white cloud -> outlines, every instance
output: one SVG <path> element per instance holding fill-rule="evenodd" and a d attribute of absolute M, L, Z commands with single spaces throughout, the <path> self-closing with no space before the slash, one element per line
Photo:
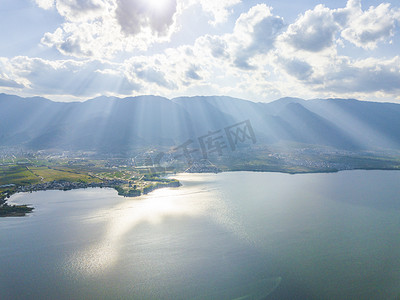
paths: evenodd
<path fill-rule="evenodd" d="M 74 23 L 70 22 L 64 23 L 61 27 L 56 29 L 53 33 L 46 33 L 41 41 L 45 45 L 56 48 L 61 54 L 68 56 L 83 57 L 106 58 L 111 58 L 117 51 L 129 50 L 146 47 L 146 42 L 140 39 L 135 43 L 135 38 L 129 37 L 124 37 L 114 19 L 108 17 L 89 22 Z M 152 39 L 150 34 L 147 39 Z"/>
<path fill-rule="evenodd" d="M 209 17 L 214 23 L 227 17 L 237 1 L 166 0 L 165 4 L 168 9 L 157 11 L 146 2 L 122 0 L 61 0 L 56 3 L 56 10 L 65 18 L 65 22 L 53 32 L 45 34 L 41 43 L 57 49 L 69 58 L 65 60 L 52 61 L 23 57 L 0 61 L 0 90 L 18 89 L 27 92 L 58 95 L 70 94 L 79 97 L 91 97 L 101 94 L 125 95 L 158 94 L 169 97 L 191 94 L 222 94 L 259 100 L 276 98 L 282 96 L 317 97 L 341 95 L 354 96 L 372 94 L 394 99 L 399 94 L 400 70 L 399 58 L 378 58 L 358 59 L 357 53 L 353 56 L 340 56 L 341 50 L 338 45 L 348 46 L 344 39 L 360 47 L 371 49 L 393 37 L 397 25 L 398 11 L 385 4 L 362 11 L 360 0 L 348 0 L 346 7 L 333 9 L 320 5 L 303 13 L 293 24 L 286 24 L 282 17 L 273 14 L 272 8 L 264 4 L 255 5 L 239 16 L 230 32 L 214 28 L 219 34 L 199 36 L 193 44 L 170 48 L 165 44 L 155 50 L 155 54 L 138 54 L 137 50 L 146 50 L 152 44 L 167 41 L 177 29 L 177 20 L 183 10 L 197 2 L 197 8 L 210 13 Z M 127 52 L 117 57 L 118 63 L 110 61 L 121 52 Z M 212 13 L 213 7 L 220 7 Z M 178 30 L 190 30 L 182 27 Z"/>
<path fill-rule="evenodd" d="M 130 35 L 136 35 L 141 32 L 145 28 L 150 28 L 154 34 L 164 36 L 168 34 L 170 28 L 174 22 L 174 16 L 177 11 L 177 0 L 164 0 L 162 3 L 162 7 L 157 8 L 151 1 L 139 0 L 117 0 L 116 17 L 123 33 Z"/>
<path fill-rule="evenodd" d="M 354 15 L 358 15 L 361 11 L 361 0 L 348 0 L 345 8 L 340 8 L 333 10 L 333 15 L 335 19 L 335 21 L 342 27 L 340 28 L 346 27 L 351 17 L 352 19 Z"/>
<path fill-rule="evenodd" d="M 13 80 L 11 80 L 7 78 L 1 78 L 0 76 L 0 87 L 17 88 L 21 88 L 25 87 L 21 84 L 20 84 Z"/>
<path fill-rule="evenodd" d="M 4 70 L 4 73 L 0 72 L 0 90 L 6 91 L 10 88 L 20 88 L 24 94 L 57 95 L 70 95 L 76 97 L 86 98 L 101 95 L 114 95 L 167 94 L 173 91 L 183 91 L 200 82 L 208 76 L 207 66 L 201 67 L 193 63 L 194 53 L 190 53 L 188 46 L 175 49 L 171 49 L 162 54 L 149 57 L 143 56 L 137 56 L 119 63 L 113 63 L 102 60 L 84 60 L 78 61 L 73 59 L 52 61 L 39 58 L 30 58 L 23 55 L 12 59 L 0 58 L 0 70 Z M 199 65 L 205 62 L 199 55 Z"/>
<path fill-rule="evenodd" d="M 137 0 L 57 0 L 56 7 L 59 14 L 64 17 L 65 22 L 53 32 L 46 33 L 41 40 L 42 44 L 56 49 L 64 55 L 79 57 L 110 58 L 120 51 L 130 52 L 134 50 L 145 50 L 154 43 L 169 41 L 171 34 L 176 30 L 176 17 L 179 8 L 176 0 L 165 0 L 162 6 L 151 1 Z"/>
<path fill-rule="evenodd" d="M 353 14 L 350 18 L 348 26 L 342 32 L 342 37 L 359 47 L 367 49 L 372 49 L 376 48 L 378 43 L 386 41 L 393 37 L 396 25 L 396 21 L 400 20 L 400 15 L 399 10 L 391 8 L 389 3 L 383 3 L 376 7 L 371 7 L 366 11 L 362 12 L 360 8 L 355 14 Z"/>
<path fill-rule="evenodd" d="M 199 66 L 208 73 L 212 75 L 211 77 L 214 82 L 218 81 L 225 90 L 227 84 L 234 84 L 243 77 L 242 71 L 257 72 L 264 69 L 265 65 L 269 64 L 267 56 L 270 51 L 274 49 L 275 45 L 275 40 L 285 26 L 283 19 L 272 14 L 271 8 L 264 4 L 260 4 L 253 7 L 247 12 L 240 15 L 236 22 L 232 32 L 224 35 L 206 35 L 198 38 L 195 43 L 192 51 L 196 56 L 190 59 L 195 62 Z M 221 72 L 221 80 L 219 77 Z M 199 76 L 204 79 L 204 76 Z"/>
<path fill-rule="evenodd" d="M 129 95 L 141 90 L 141 85 L 131 80 L 119 65 L 111 64 L 106 62 L 89 60 L 79 62 L 71 60 L 67 60 L 51 61 L 38 58 L 32 58 L 21 56 L 12 59 L 7 62 L 14 71 L 14 76 L 24 83 L 25 88 L 25 92 L 33 91 L 34 94 L 49 95 L 71 95 L 81 97 L 89 97 L 104 94 L 114 94 Z"/>
<path fill-rule="evenodd" d="M 295 95 L 302 97 L 305 95 L 312 97 L 344 97 L 363 98 L 370 99 L 374 97 L 394 100 L 400 91 L 400 57 L 395 57 L 391 59 L 380 59 L 376 58 L 360 59 L 354 59 L 344 56 L 331 55 L 314 57 L 300 57 L 292 56 L 286 57 L 277 51 L 275 54 L 274 64 L 277 77 L 276 86 L 280 86 L 283 96 L 295 92 Z"/>
<path fill-rule="evenodd" d="M 366 97 L 374 95 L 381 97 L 395 99 L 397 94 L 400 90 L 400 66 L 398 57 L 390 59 L 376 58 L 361 59 L 338 55 L 337 45 L 344 44 L 339 40 L 340 35 L 358 46 L 366 48 L 375 48 L 379 41 L 384 41 L 394 35 L 396 10 L 385 4 L 362 12 L 360 0 L 349 0 L 345 8 L 331 9 L 319 4 L 312 10 L 307 11 L 288 27 L 288 30 L 279 37 L 274 49 L 272 63 L 274 70 L 276 85 L 285 94 L 295 91 L 298 96 L 309 95 L 313 97 L 335 96 Z"/>
<path fill-rule="evenodd" d="M 237 4 L 241 2 L 241 0 L 218 0 L 220 1 L 212 0 L 199 0 L 197 1 L 192 1 L 192 3 L 194 3 L 199 2 L 203 10 L 208 13 L 212 16 L 212 20 L 210 22 L 211 24 L 216 25 L 220 23 L 222 23 L 226 21 L 230 12 L 230 8 Z"/>
<path fill-rule="evenodd" d="M 228 43 L 223 37 L 206 35 L 206 36 L 198 38 L 196 42 L 201 48 L 206 48 L 204 49 L 209 50 L 214 58 L 229 58 L 230 54 L 228 52 Z"/>
<path fill-rule="evenodd" d="M 92 20 L 97 17 L 100 17 L 107 12 L 108 5 L 107 1 L 101 0 L 55 0 L 56 7 L 59 14 L 69 21 L 81 21 Z"/>
<path fill-rule="evenodd" d="M 289 58 L 280 57 L 278 58 L 279 64 L 288 74 L 300 80 L 305 81 L 309 79 L 312 75 L 313 73 L 313 69 L 311 65 L 305 61 L 295 57 Z"/>
<path fill-rule="evenodd" d="M 161 68 L 155 64 L 151 65 L 147 63 L 140 62 L 136 62 L 133 64 L 132 73 L 130 73 L 138 79 L 136 80 L 141 80 L 149 84 L 155 84 L 157 88 L 161 88 L 172 89 L 176 88 L 176 84 L 172 81 L 168 80 L 166 74 L 166 73 L 162 70 L 166 68 Z"/>
<path fill-rule="evenodd" d="M 10 88 L 13 89 L 20 89 L 24 87 L 24 84 L 27 84 L 28 82 L 29 81 L 25 80 L 17 75 L 13 66 L 10 62 L 8 58 L 0 57 L 0 87 L 8 89 Z"/>
<path fill-rule="evenodd" d="M 80 57 L 111 58 L 119 52 L 130 52 L 136 50 L 146 50 L 155 43 L 169 42 L 172 34 L 179 29 L 176 20 L 183 10 L 194 4 L 199 4 L 203 10 L 211 17 L 211 23 L 215 25 L 226 21 L 232 7 L 240 2 L 240 0 L 226 0 L 222 1 L 206 0 L 163 0 L 162 2 L 141 0 L 55 0 L 55 6 L 58 12 L 66 21 L 53 32 L 46 33 L 41 40 L 43 44 L 56 49 L 64 55 Z M 47 0 L 36 0 L 38 6 L 47 9 L 53 6 L 54 2 Z"/>
<path fill-rule="evenodd" d="M 199 67 L 195 65 L 191 65 L 187 70 L 185 73 L 186 79 L 189 80 L 201 80 L 202 78 L 199 74 L 200 67 L 199 69 Z"/>
<path fill-rule="evenodd" d="M 352 60 L 346 57 L 338 57 L 335 62 L 334 67 L 329 70 L 326 70 L 321 80 L 324 83 L 315 87 L 318 90 L 328 91 L 340 93 L 365 93 L 365 94 L 377 92 L 381 92 L 394 95 L 400 92 L 400 57 L 397 56 L 388 60 L 370 58 L 362 60 Z"/>
<path fill-rule="evenodd" d="M 186 46 L 168 49 L 162 54 L 154 55 L 149 57 L 143 56 L 132 57 L 123 63 L 124 67 L 132 78 L 143 86 L 144 90 L 151 92 L 156 90 L 167 95 L 173 92 L 180 93 L 194 85 L 202 84 L 204 80 L 209 79 L 210 70 L 215 62 L 211 61 L 203 56 L 202 49 Z"/>
<path fill-rule="evenodd" d="M 304 50 L 312 52 L 319 52 L 334 45 L 335 40 L 335 36 L 339 29 L 339 27 L 333 16 L 333 11 L 322 5 L 318 5 L 312 10 L 307 11 L 297 19 L 295 23 L 291 24 L 286 32 L 282 37 L 283 41 L 295 48 L 299 50 Z"/>
<path fill-rule="evenodd" d="M 40 8 L 48 10 L 46 9 L 50 9 L 55 6 L 54 5 L 55 0 L 35 0 L 36 3 Z"/>
<path fill-rule="evenodd" d="M 271 11 L 271 8 L 262 3 L 253 7 L 246 13 L 241 14 L 235 24 L 233 34 L 228 37 L 228 42 L 230 45 L 232 53 L 231 55 L 234 59 L 233 63 L 237 67 L 244 70 L 254 70 L 259 66 L 250 64 L 249 60 L 256 55 L 261 54 L 265 54 L 270 50 L 274 48 L 274 43 L 278 35 L 285 26 L 282 18 L 278 16 L 274 16 Z"/>

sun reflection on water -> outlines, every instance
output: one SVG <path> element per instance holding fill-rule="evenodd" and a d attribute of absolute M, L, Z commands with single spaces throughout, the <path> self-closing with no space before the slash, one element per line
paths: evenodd
<path fill-rule="evenodd" d="M 116 262 L 119 256 L 120 244 L 125 235 L 132 230 L 138 225 L 143 223 L 147 223 L 156 225 L 162 223 L 165 218 L 176 216 L 193 216 L 201 214 L 206 210 L 207 205 L 196 195 L 198 201 L 194 202 L 188 193 L 183 194 L 175 189 L 162 189 L 153 192 L 151 195 L 144 196 L 137 198 L 126 198 L 125 201 L 109 209 L 96 211 L 94 214 L 86 218 L 87 222 L 96 222 L 103 219 L 106 224 L 106 231 L 101 239 L 94 245 L 80 252 L 75 253 L 68 261 L 68 265 L 77 272 L 88 275 L 94 275 L 105 270 Z"/>
<path fill-rule="evenodd" d="M 85 218 L 86 222 L 93 223 L 105 224 L 105 231 L 98 242 L 82 251 L 78 251 L 71 256 L 66 263 L 70 271 L 89 276 L 102 273 L 115 264 L 120 256 L 121 247 L 124 243 L 124 238 L 140 224 L 150 224 L 156 226 L 163 223 L 167 218 L 176 217 L 193 217 L 207 214 L 212 221 L 225 228 L 245 240 L 249 241 L 247 234 L 233 216 L 224 199 L 216 187 L 211 187 L 206 183 L 214 179 L 215 174 L 184 174 L 174 177 L 186 183 L 180 188 L 167 188 L 154 191 L 148 195 L 135 198 L 124 198 L 122 202 L 110 208 L 98 210 Z"/>

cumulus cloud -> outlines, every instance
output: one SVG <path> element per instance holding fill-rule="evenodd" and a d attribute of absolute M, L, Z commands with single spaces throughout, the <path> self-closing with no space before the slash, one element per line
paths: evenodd
<path fill-rule="evenodd" d="M 142 56 L 133 57 L 127 60 L 123 64 L 125 69 L 134 80 L 141 83 L 144 88 L 150 92 L 156 90 L 165 94 L 169 94 L 173 91 L 177 92 L 181 92 L 195 85 L 199 84 L 202 80 L 207 79 L 215 62 L 210 61 L 209 57 L 204 57 L 202 49 L 186 46 L 169 49 L 162 54 L 159 54 L 148 57 Z"/>
<path fill-rule="evenodd" d="M 81 57 L 109 58 L 121 51 L 145 50 L 154 43 L 168 41 L 172 33 L 177 29 L 175 20 L 178 9 L 177 0 L 165 0 L 161 5 L 154 2 L 142 0 L 57 0 L 55 6 L 59 14 L 64 17 L 65 22 L 53 32 L 46 32 L 41 41 L 44 45 L 56 48 L 62 55 Z"/>
<path fill-rule="evenodd" d="M 186 79 L 191 80 L 201 80 L 202 78 L 198 73 L 199 68 L 197 66 L 193 65 L 191 65 L 187 71 L 185 73 Z"/>
<path fill-rule="evenodd" d="M 150 28 L 152 32 L 158 35 L 166 35 L 174 21 L 174 16 L 177 11 L 177 0 L 164 0 L 161 7 L 155 7 L 155 4 L 150 1 L 138 0 L 117 0 L 116 16 L 122 31 L 128 35 L 135 35 L 142 31 L 145 28 Z"/>
<path fill-rule="evenodd" d="M 308 10 L 293 23 L 289 26 L 287 31 L 282 38 L 286 43 L 299 50 L 304 50 L 312 52 L 318 52 L 332 46 L 335 41 L 335 36 L 339 29 L 339 27 L 334 18 L 332 10 L 331 10 L 323 5 L 318 5 L 312 10 Z"/>
<path fill-rule="evenodd" d="M 1 78 L 0 76 L 0 86 L 3 87 L 17 88 L 21 88 L 25 87 L 23 85 L 16 82 L 16 81 L 5 78 Z"/>
<path fill-rule="evenodd" d="M 208 48 L 211 52 L 212 56 L 215 58 L 229 58 L 228 45 L 227 41 L 222 37 L 218 36 L 213 36 L 207 35 L 204 37 L 202 37 L 198 39 L 198 43 L 202 43 L 204 47 Z"/>
<path fill-rule="evenodd" d="M 271 62 L 274 66 L 274 72 L 278 87 L 282 81 L 293 91 L 315 96 L 328 95 L 350 95 L 357 96 L 371 94 L 387 95 L 385 97 L 395 97 L 399 91 L 400 73 L 399 58 L 388 59 L 376 58 L 361 59 L 338 55 L 337 45 L 341 43 L 340 37 L 360 47 L 371 49 L 377 46 L 379 42 L 386 41 L 394 35 L 398 14 L 398 10 L 391 8 L 389 4 L 382 4 L 377 7 L 371 7 L 363 12 L 360 0 L 349 0 L 344 8 L 330 9 L 322 5 L 318 5 L 313 9 L 305 12 L 278 37 Z"/>
<path fill-rule="evenodd" d="M 283 19 L 281 17 L 272 15 L 271 8 L 264 4 L 260 4 L 253 7 L 246 13 L 241 14 L 239 18 L 237 19 L 233 33 L 229 39 L 235 49 L 233 54 L 234 58 L 234 65 L 240 69 L 249 70 L 253 70 L 258 67 L 248 63 L 249 59 L 255 55 L 260 54 L 265 54 L 274 47 L 274 43 L 278 35 L 285 26 Z"/>
<path fill-rule="evenodd" d="M 371 6 L 368 10 L 363 11 L 361 5 L 361 0 L 349 0 L 345 8 L 330 9 L 321 4 L 312 9 L 307 11 L 297 19 L 294 23 L 289 26 L 287 31 L 281 38 L 288 44 L 298 50 L 304 50 L 312 52 L 318 52 L 334 46 L 339 34 L 346 40 L 360 47 L 367 49 L 372 49 L 376 48 L 378 42 L 386 41 L 393 37 L 396 26 L 396 22 L 400 19 L 400 11 L 391 7 L 390 3 L 383 3 L 376 7 Z"/>
<path fill-rule="evenodd" d="M 42 39 L 41 42 L 45 45 L 56 48 L 61 53 L 65 55 L 80 57 L 87 57 L 92 56 L 96 53 L 97 55 L 96 46 L 97 42 L 90 34 L 90 26 L 82 25 L 79 27 L 72 23 L 63 24 L 62 28 L 58 28 L 54 33 L 46 33 Z M 101 52 L 104 56 L 107 56 L 103 49 Z"/>
<path fill-rule="evenodd" d="M 198 38 L 193 47 L 196 57 L 192 58 L 192 61 L 201 62 L 205 63 L 210 72 L 215 73 L 213 80 L 220 77 L 228 78 L 232 76 L 236 78 L 243 77 L 242 71 L 256 72 L 258 70 L 262 70 L 268 62 L 267 56 L 275 47 L 275 41 L 286 25 L 283 18 L 272 14 L 272 9 L 263 3 L 250 8 L 247 12 L 241 14 L 236 21 L 232 32 L 222 35 L 206 35 Z M 222 84 L 226 84 L 231 79 L 221 80 Z M 200 65 L 204 71 L 204 65 L 200 64 Z M 200 78 L 205 78 L 201 74 Z"/>
<path fill-rule="evenodd" d="M 241 2 L 241 0 L 221 0 L 217 1 L 213 0 L 201 0 L 197 1 L 192 1 L 192 3 L 194 3 L 199 2 L 203 10 L 211 15 L 212 15 L 212 20 L 209 22 L 214 25 L 225 22 L 230 12 L 230 8 L 237 4 Z"/>
<path fill-rule="evenodd" d="M 211 18 L 211 23 L 215 25 L 226 21 L 232 7 L 242 1 L 238 0 L 225 0 L 221 1 L 207 0 L 165 0 L 161 1 L 129 0 L 35 0 L 38 6 L 45 9 L 55 7 L 57 11 L 66 21 L 53 32 L 47 32 L 42 39 L 42 44 L 57 49 L 62 55 L 81 57 L 109 58 L 122 51 L 129 52 L 136 50 L 147 50 L 152 44 L 169 41 L 173 33 L 179 29 L 176 20 L 183 10 L 197 3 Z"/>
<path fill-rule="evenodd" d="M 333 68 L 325 72 L 322 79 L 323 85 L 319 85 L 315 87 L 317 90 L 332 91 L 339 93 L 363 93 L 382 92 L 390 94 L 394 94 L 400 92 L 400 57 L 397 56 L 392 59 L 386 60 L 375 59 L 371 58 L 362 60 L 356 60 L 354 61 L 345 57 L 338 57 L 336 60 Z"/>
<path fill-rule="evenodd" d="M 0 84 L 3 88 L 29 90 L 45 94 L 71 94 L 77 96 L 88 97 L 100 94 L 160 94 L 168 96 L 202 93 L 223 94 L 260 100 L 267 98 L 291 95 L 303 97 L 317 97 L 323 95 L 358 95 L 362 93 L 379 93 L 388 97 L 397 97 L 399 92 L 400 72 L 399 58 L 376 58 L 361 59 L 349 52 L 341 52 L 340 44 L 346 47 L 351 43 L 362 48 L 363 56 L 369 55 L 363 49 L 372 49 L 393 38 L 398 25 L 399 11 L 386 3 L 362 11 L 361 0 L 349 0 L 345 7 L 331 9 L 321 4 L 301 14 L 292 24 L 286 24 L 283 18 L 273 13 L 272 8 L 264 4 L 256 5 L 241 13 L 231 30 L 221 30 L 222 26 L 214 28 L 214 33 L 198 37 L 193 44 L 169 48 L 172 44 L 161 45 L 146 53 L 136 51 L 147 50 L 152 44 L 168 41 L 174 32 L 187 29 L 177 20 L 185 9 L 196 4 L 196 11 L 203 10 L 215 26 L 227 18 L 239 0 L 216 1 L 206 0 L 164 0 L 165 10 L 149 4 L 157 1 L 133 0 L 59 0 L 55 1 L 35 0 L 43 8 L 55 8 L 66 21 L 54 31 L 43 36 L 42 44 L 55 48 L 68 57 L 64 60 L 54 61 L 19 57 L 0 67 Z M 116 58 L 112 64 L 115 55 L 126 51 Z"/>
<path fill-rule="evenodd" d="M 36 3 L 40 8 L 45 9 L 51 9 L 54 5 L 54 1 L 56 0 L 35 0 Z"/>
<path fill-rule="evenodd" d="M 107 42 L 103 36 L 97 36 L 93 34 L 97 29 L 97 27 L 103 27 L 101 21 L 94 23 L 84 23 L 80 24 L 70 23 L 65 23 L 53 33 L 46 33 L 41 40 L 41 43 L 50 47 L 54 47 L 56 49 L 62 54 L 67 56 L 84 57 L 90 57 L 94 56 L 99 57 L 108 57 L 116 51 L 115 47 L 101 47 Z"/>
<path fill-rule="evenodd" d="M 22 89 L 28 82 L 27 80 L 21 77 L 16 74 L 16 71 L 13 65 L 11 64 L 9 59 L 4 57 L 0 57 L 0 87 L 8 89 Z"/>
<path fill-rule="evenodd" d="M 292 58 L 286 59 L 282 57 L 280 57 L 278 62 L 289 75 L 293 76 L 298 79 L 304 81 L 309 79 L 313 73 L 313 69 L 311 65 L 305 61 L 301 60 L 297 58 Z"/>
<path fill-rule="evenodd" d="M 62 16 L 69 21 L 79 21 L 90 20 L 100 16 L 107 12 L 107 4 L 102 0 L 56 0 L 55 4 L 58 12 Z"/>
<path fill-rule="evenodd" d="M 371 7 L 366 11 L 361 11 L 361 8 L 354 14 L 350 18 L 348 26 L 341 33 L 342 37 L 359 47 L 367 49 L 373 49 L 377 47 L 377 43 L 380 42 L 386 41 L 394 36 L 394 32 L 396 25 L 396 21 L 400 19 L 400 14 L 399 10 L 391 8 L 389 3 L 383 3 L 376 7 Z"/>
<path fill-rule="evenodd" d="M 27 90 L 31 90 L 44 95 L 63 95 L 67 94 L 80 97 L 85 97 L 103 94 L 108 94 L 112 93 L 129 95 L 140 90 L 141 86 L 129 78 L 122 70 L 118 70 L 119 66 L 113 65 L 109 63 L 98 61 L 80 61 L 80 62 L 69 60 L 51 61 L 38 58 L 20 57 L 16 57 L 8 62 L 12 67 L 16 76 L 17 76 L 26 82 L 25 86 Z"/>
<path fill-rule="evenodd" d="M 188 55 L 187 48 L 183 47 L 179 49 L 173 49 L 168 53 L 149 57 L 137 56 L 119 63 L 112 63 L 102 60 L 83 60 L 77 61 L 72 59 L 51 61 L 39 58 L 31 58 L 22 56 L 11 59 L 0 58 L 0 64 L 13 72 L 13 78 L 6 81 L 0 72 L 0 90 L 4 90 L 5 86 L 17 88 L 16 82 L 24 93 L 30 93 L 45 95 L 71 95 L 75 97 L 92 97 L 100 95 L 131 95 L 160 93 L 167 94 L 171 91 L 177 91 L 189 88 L 204 77 L 206 72 L 198 66 L 193 65 L 192 56 Z"/>
<path fill-rule="evenodd" d="M 170 89 L 172 89 L 176 87 L 175 83 L 166 79 L 166 74 L 161 70 L 155 66 L 149 66 L 146 64 L 140 63 L 136 63 L 132 66 L 134 67 L 132 71 L 136 76 L 138 78 L 143 80 L 148 83 L 153 83 L 157 85 L 159 87 L 164 87 Z"/>
<path fill-rule="evenodd" d="M 336 22 L 343 28 L 349 23 L 350 18 L 352 18 L 356 15 L 357 15 L 362 11 L 361 0 L 348 0 L 346 6 L 346 7 L 333 10 L 332 11 Z"/>

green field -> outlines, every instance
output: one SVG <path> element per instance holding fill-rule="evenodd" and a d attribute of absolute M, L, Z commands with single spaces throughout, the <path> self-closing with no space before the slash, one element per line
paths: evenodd
<path fill-rule="evenodd" d="M 12 166 L 1 166 L 0 169 L 0 186 L 8 184 L 23 185 L 39 183 L 40 179 L 31 172 L 29 170 L 26 166 L 14 165 L 10 165 Z"/>
<path fill-rule="evenodd" d="M 46 167 L 32 167 L 28 169 L 30 169 L 38 178 L 43 177 L 43 182 L 63 180 L 68 181 L 74 181 L 95 182 L 99 182 L 100 180 L 89 175 L 84 173 L 79 173 L 75 171 L 67 169 Z"/>
<path fill-rule="evenodd" d="M 57 180 L 74 181 L 95 182 L 99 182 L 100 180 L 96 178 L 92 177 L 87 174 L 83 173 L 75 173 L 69 170 L 55 169 L 49 167 L 21 166 L 9 166 L 7 167 L 1 167 L 0 176 L 0 186 L 8 184 L 22 185 L 35 184 L 43 182 L 47 182 Z"/>

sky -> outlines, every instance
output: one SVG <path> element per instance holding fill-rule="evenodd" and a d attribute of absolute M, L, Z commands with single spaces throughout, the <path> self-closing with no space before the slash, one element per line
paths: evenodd
<path fill-rule="evenodd" d="M 268 102 L 282 97 L 319 98 L 353 98 L 372 101 L 400 103 L 400 1 L 342 0 L 319 1 L 309 0 L 288 1 L 200 0 L 0 0 L 0 93 L 14 94 L 26 97 L 41 96 L 57 101 L 81 101 L 102 95 L 123 97 L 152 94 L 169 98 L 200 95 L 225 95 L 260 102 Z"/>

